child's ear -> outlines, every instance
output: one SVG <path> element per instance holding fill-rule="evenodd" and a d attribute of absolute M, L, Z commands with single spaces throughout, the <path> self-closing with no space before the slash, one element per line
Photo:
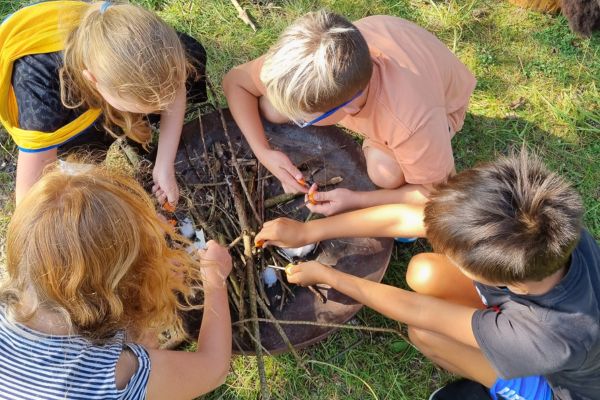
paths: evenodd
<path fill-rule="evenodd" d="M 97 81 L 94 75 L 89 70 L 85 69 L 82 72 L 83 75 L 85 79 L 86 79 L 95 86 L 97 86 Z"/>

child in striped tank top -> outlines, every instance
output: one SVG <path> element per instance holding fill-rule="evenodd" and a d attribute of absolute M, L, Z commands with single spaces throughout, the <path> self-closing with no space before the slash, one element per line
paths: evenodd
<path fill-rule="evenodd" d="M 52 170 L 36 183 L 16 209 L 9 226 L 7 236 L 7 276 L 0 290 L 0 399 L 190 399 L 212 390 L 222 384 L 228 372 L 231 353 L 231 324 L 225 280 L 231 269 L 231 259 L 226 249 L 212 242 L 197 257 L 167 244 L 167 239 L 183 244 L 170 226 L 158 217 L 150 198 L 133 179 L 97 167 L 84 172 L 68 173 Z M 204 314 L 195 352 L 180 352 L 158 349 L 157 332 L 166 332 L 172 338 L 184 333 L 179 311 L 189 306 L 186 301 L 201 280 L 204 293 Z"/>

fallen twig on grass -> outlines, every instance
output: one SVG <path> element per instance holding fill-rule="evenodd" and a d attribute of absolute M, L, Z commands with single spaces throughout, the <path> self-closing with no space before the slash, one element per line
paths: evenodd
<path fill-rule="evenodd" d="M 302 325 L 322 327 L 338 329 L 343 329 L 383 333 L 392 333 L 397 335 L 407 342 L 408 344 L 417 349 L 411 342 L 409 338 L 405 334 L 399 330 L 391 328 L 371 327 L 359 325 L 350 325 L 344 324 L 326 323 L 311 321 L 278 320 L 277 323 L 283 325 Z M 244 324 L 246 323 L 253 322 L 253 318 L 247 319 L 234 322 L 232 325 Z M 274 324 L 272 320 L 265 318 L 258 318 L 256 322 L 260 322 Z"/>
<path fill-rule="evenodd" d="M 257 30 L 255 25 L 250 18 L 246 10 L 245 9 L 241 7 L 237 0 L 231 0 L 231 2 L 234 6 L 238 12 L 238 17 L 245 23 L 250 26 L 253 31 L 256 32 Z"/>

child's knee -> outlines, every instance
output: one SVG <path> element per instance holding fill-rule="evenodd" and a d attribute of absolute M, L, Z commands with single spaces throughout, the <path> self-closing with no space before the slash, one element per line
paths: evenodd
<path fill-rule="evenodd" d="M 424 294 L 431 294 L 433 290 L 435 269 L 434 261 L 433 261 L 428 253 L 422 253 L 414 256 L 410 261 L 407 269 L 406 278 L 407 283 L 413 291 Z"/>
<path fill-rule="evenodd" d="M 400 166 L 392 156 L 377 148 L 367 147 L 365 150 L 365 156 L 367 160 L 367 170 L 369 177 L 374 184 L 379 187 L 385 189 L 395 189 L 406 183 Z"/>
<path fill-rule="evenodd" d="M 289 122 L 289 118 L 284 116 L 276 110 L 266 96 L 261 96 L 259 99 L 259 106 L 262 117 L 273 123 L 280 124 L 284 123 Z"/>

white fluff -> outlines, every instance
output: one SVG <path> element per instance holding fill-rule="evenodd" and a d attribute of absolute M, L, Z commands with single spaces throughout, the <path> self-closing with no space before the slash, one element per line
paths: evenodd
<path fill-rule="evenodd" d="M 277 275 L 276 271 L 272 268 L 265 268 L 262 272 L 262 279 L 264 283 L 267 287 L 270 287 L 274 285 L 277 281 Z"/>
<path fill-rule="evenodd" d="M 203 250 L 207 248 L 207 246 L 205 236 L 203 231 L 202 229 L 200 230 L 196 230 L 195 232 L 196 240 L 194 243 L 195 247 Z"/>
<path fill-rule="evenodd" d="M 207 247 L 205 238 L 203 230 L 196 230 L 195 232 L 196 240 L 189 246 L 188 247 L 188 251 L 190 254 L 198 250 L 205 250 Z"/>
<path fill-rule="evenodd" d="M 181 222 L 180 223 L 179 230 L 182 236 L 184 236 L 189 239 L 190 239 L 195 235 L 195 231 L 194 226 L 192 220 L 188 217 L 187 217 Z"/>
<path fill-rule="evenodd" d="M 293 258 L 302 258 L 304 257 L 313 251 L 316 245 L 316 244 L 312 243 L 314 244 L 309 244 L 301 247 L 295 248 L 280 248 L 281 252 L 287 257 L 291 260 Z"/>
<path fill-rule="evenodd" d="M 67 162 L 59 159 L 58 163 L 60 170 L 67 175 L 77 175 L 85 173 L 89 171 L 94 167 L 90 164 L 79 163 Z"/>

